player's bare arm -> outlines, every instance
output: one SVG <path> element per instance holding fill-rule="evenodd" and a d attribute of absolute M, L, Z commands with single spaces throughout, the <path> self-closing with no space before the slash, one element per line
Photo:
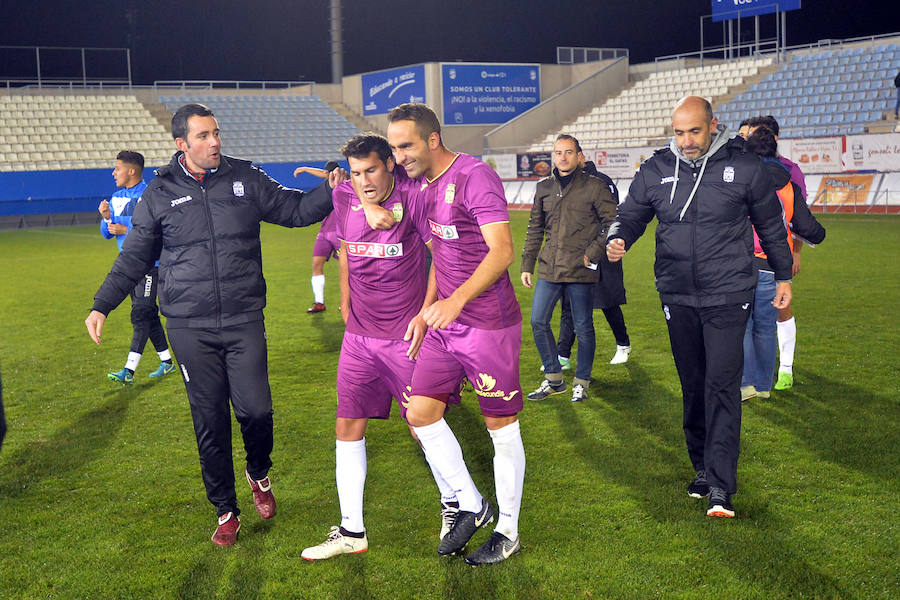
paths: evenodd
<path fill-rule="evenodd" d="M 340 312 L 346 326 L 350 311 L 349 263 L 346 250 L 346 242 L 341 239 L 340 250 L 338 255 L 339 271 L 340 299 Z"/>
<path fill-rule="evenodd" d="M 404 341 L 410 341 L 410 345 L 407 351 L 407 355 L 411 360 L 417 358 L 427 327 L 423 314 L 427 307 L 434 303 L 437 297 L 437 289 L 433 262 L 429 271 L 428 282 L 422 308 L 410 322 L 404 337 Z M 425 244 L 430 251 L 432 246 L 430 241 Z"/>
<path fill-rule="evenodd" d="M 373 230 L 389 230 L 397 224 L 392 212 L 384 208 L 379 204 L 372 202 L 361 201 L 367 222 Z"/>
<path fill-rule="evenodd" d="M 450 297 L 435 302 L 425 310 L 424 317 L 427 324 L 436 329 L 444 329 L 456 319 L 466 304 L 486 290 L 505 272 L 514 260 L 514 251 L 510 226 L 508 222 L 498 222 L 481 226 L 481 232 L 489 250 L 487 254 L 469 278 L 453 292 Z"/>

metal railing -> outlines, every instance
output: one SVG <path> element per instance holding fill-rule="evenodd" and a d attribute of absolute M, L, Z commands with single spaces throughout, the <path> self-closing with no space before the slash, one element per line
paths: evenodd
<path fill-rule="evenodd" d="M 239 90 L 256 89 L 260 90 L 277 89 L 290 89 L 295 87 L 316 86 L 315 82 L 309 81 L 281 81 L 275 80 L 271 81 L 261 80 L 158 80 L 153 83 L 153 88 L 176 89 L 232 89 Z"/>
<path fill-rule="evenodd" d="M 900 32 L 843 39 L 823 39 L 816 42 L 789 46 L 781 48 L 781 55 L 775 38 L 739 44 L 725 45 L 690 52 L 659 56 L 654 59 L 655 64 L 674 60 L 699 59 L 702 65 L 705 58 L 714 58 L 718 60 L 738 60 L 751 57 L 772 56 L 783 59 L 783 54 L 796 51 L 829 49 L 833 47 L 841 50 L 846 46 L 868 42 L 874 47 L 882 40 L 900 37 Z M 729 51 L 732 55 L 729 59 Z"/>
<path fill-rule="evenodd" d="M 592 62 L 629 56 L 629 50 L 626 48 L 604 48 L 582 47 L 557 47 L 557 64 L 579 64 L 588 62 Z"/>
<path fill-rule="evenodd" d="M 610 64 L 604 67 L 585 79 L 571 86 L 560 91 L 540 103 L 503 124 L 486 133 L 484 137 L 484 149 L 494 151 L 494 147 L 490 146 L 489 139 L 507 130 L 517 128 L 523 123 L 543 113 L 547 113 L 548 118 L 558 118 L 554 105 L 566 96 L 572 97 L 573 93 L 580 98 L 579 104 L 583 110 L 595 102 L 597 97 L 596 88 L 598 82 L 603 82 L 604 77 L 610 74 L 611 70 L 624 67 L 624 75 L 622 85 L 615 89 L 617 93 L 627 82 L 627 57 L 620 57 Z M 571 115 L 571 110 L 567 111 Z"/>
<path fill-rule="evenodd" d="M 15 69 L 16 63 L 23 70 L 30 70 L 31 74 L 24 76 L 11 76 L 0 72 L 0 83 L 5 87 L 35 86 L 40 88 L 45 85 L 56 86 L 62 84 L 80 85 L 84 87 L 93 86 L 101 86 L 106 83 L 116 85 L 132 85 L 132 75 L 130 49 L 124 48 L 72 47 L 44 46 L 22 46 L 0 45 L 0 56 L 4 59 L 0 62 L 4 69 Z M 89 54 L 121 53 L 124 59 L 124 70 L 120 75 L 111 77 L 89 77 L 89 66 L 96 67 L 89 59 Z M 54 54 L 71 58 L 74 54 L 80 65 L 80 74 L 66 74 L 69 68 L 59 66 L 48 68 L 47 63 Z M 15 54 L 20 55 L 17 61 Z M 33 55 L 33 62 L 29 60 Z M 31 65 L 26 66 L 29 61 Z"/>

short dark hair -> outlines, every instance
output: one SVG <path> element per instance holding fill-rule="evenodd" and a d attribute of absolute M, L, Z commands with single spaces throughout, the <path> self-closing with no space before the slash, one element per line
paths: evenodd
<path fill-rule="evenodd" d="M 750 120 L 751 119 L 745 119 L 741 121 L 738 128 L 742 128 L 746 126 L 749 126 Z"/>
<path fill-rule="evenodd" d="M 342 155 L 346 158 L 353 158 L 360 159 L 367 158 L 372 152 L 376 152 L 381 161 L 386 164 L 388 159 L 392 157 L 392 152 L 387 139 L 382 135 L 372 132 L 368 132 L 355 135 L 349 139 L 341 149 Z"/>
<path fill-rule="evenodd" d="M 398 106 L 391 110 L 388 116 L 389 123 L 404 120 L 410 120 L 414 122 L 421 138 L 427 141 L 430 135 L 435 132 L 441 135 L 441 129 L 439 121 L 436 115 L 432 109 L 426 105 L 421 103 L 406 103 Z"/>
<path fill-rule="evenodd" d="M 567 134 L 559 134 L 556 139 L 556 141 L 564 140 L 568 140 L 573 142 L 575 146 L 576 152 L 581 153 L 582 149 L 578 140 L 574 136 Z"/>
<path fill-rule="evenodd" d="M 777 156 L 777 143 L 774 131 L 765 125 L 758 125 L 746 141 L 746 146 L 747 150 L 763 157 L 769 158 L 773 158 Z"/>
<path fill-rule="evenodd" d="M 181 138 L 186 140 L 187 132 L 187 122 L 190 117 L 195 116 L 215 116 L 212 110 L 203 104 L 191 103 L 182 106 L 175 112 L 172 118 L 171 125 L 172 135 L 174 139 Z"/>
<path fill-rule="evenodd" d="M 775 136 L 778 136 L 780 130 L 779 125 L 775 117 L 771 115 L 766 115 L 764 116 L 758 116 L 748 119 L 748 125 L 752 128 L 760 127 L 763 126 L 768 128 L 773 132 Z"/>
<path fill-rule="evenodd" d="M 116 159 L 125 163 L 131 164 L 136 166 L 141 173 L 143 169 L 145 162 L 144 156 L 138 152 L 127 150 L 122 150 L 117 154 Z"/>

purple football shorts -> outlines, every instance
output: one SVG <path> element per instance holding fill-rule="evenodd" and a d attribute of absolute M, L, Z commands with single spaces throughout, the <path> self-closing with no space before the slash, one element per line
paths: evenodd
<path fill-rule="evenodd" d="M 523 396 L 519 381 L 519 358 L 521 343 L 521 323 L 502 329 L 489 330 L 473 328 L 453 322 L 444 330 L 428 329 L 418 357 L 412 379 L 410 396 L 416 395 L 436 397 L 457 391 L 464 376 L 472 384 L 478 397 L 482 414 L 492 416 L 507 416 L 517 414 L 523 409 Z"/>

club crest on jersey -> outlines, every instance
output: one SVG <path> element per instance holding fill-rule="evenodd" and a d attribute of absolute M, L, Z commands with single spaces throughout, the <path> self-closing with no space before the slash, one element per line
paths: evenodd
<path fill-rule="evenodd" d="M 517 395 L 519 390 L 515 390 L 508 394 L 502 390 L 495 390 L 496 382 L 495 378 L 486 373 L 479 373 L 477 380 L 474 383 L 476 394 L 486 398 L 501 398 L 505 401 L 509 402 Z"/>
<path fill-rule="evenodd" d="M 444 201 L 448 204 L 452 204 L 453 200 L 454 200 L 456 188 L 455 184 L 450 183 L 452 184 L 448 184 L 445 190 Z"/>
<path fill-rule="evenodd" d="M 401 222 L 403 215 L 403 208 L 402 204 L 398 202 L 393 205 L 391 209 L 395 222 Z"/>
<path fill-rule="evenodd" d="M 729 183 L 734 182 L 734 174 L 735 174 L 733 166 L 725 166 L 723 173 L 723 181 Z"/>
<path fill-rule="evenodd" d="M 245 192 L 244 191 L 244 187 L 243 182 L 239 181 L 235 181 L 233 184 L 233 192 L 236 197 L 243 197 Z"/>
<path fill-rule="evenodd" d="M 376 258 L 395 258 L 403 255 L 403 247 L 402 243 L 388 244 L 378 243 L 348 242 L 346 245 L 348 255 L 354 256 Z"/>
<path fill-rule="evenodd" d="M 441 239 L 459 239 L 459 235 L 456 226 L 450 225 L 442 225 L 429 220 L 430 229 L 432 234 L 433 235 Z"/>

